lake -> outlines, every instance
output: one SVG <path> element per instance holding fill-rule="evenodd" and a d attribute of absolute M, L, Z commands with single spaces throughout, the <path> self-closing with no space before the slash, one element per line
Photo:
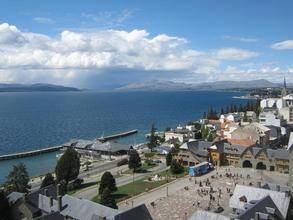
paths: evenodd
<path fill-rule="evenodd" d="M 163 129 L 167 127 L 174 127 L 179 124 L 183 124 L 191 120 L 198 120 L 206 110 L 211 106 L 219 111 L 221 107 L 225 107 L 230 104 L 237 105 L 248 102 L 247 100 L 231 98 L 236 95 L 244 95 L 240 93 L 208 91 L 192 92 L 137 92 L 115 93 L 90 92 L 52 92 L 18 93 L 0 93 L 0 155 L 48 147 L 58 145 L 66 142 L 74 138 L 93 139 L 97 137 L 134 129 L 138 129 L 138 134 L 122 139 L 119 141 L 132 144 L 145 141 L 145 134 L 149 132 L 152 122 L 159 129 Z M 56 163 L 56 153 L 50 153 L 44 155 L 0 162 L 0 183 L 4 181 L 5 177 L 11 169 L 13 165 L 21 161 L 25 163 L 28 169 L 29 175 L 37 175 L 53 170 Z"/>

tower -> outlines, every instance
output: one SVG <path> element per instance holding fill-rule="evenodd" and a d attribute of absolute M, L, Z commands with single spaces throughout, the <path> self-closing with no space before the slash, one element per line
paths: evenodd
<path fill-rule="evenodd" d="M 282 93 L 282 97 L 285 97 L 287 94 L 286 79 L 284 76 L 284 82 L 282 91 L 281 95 Z"/>

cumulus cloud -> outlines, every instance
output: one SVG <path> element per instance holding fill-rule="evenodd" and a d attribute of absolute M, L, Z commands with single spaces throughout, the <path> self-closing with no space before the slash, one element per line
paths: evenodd
<path fill-rule="evenodd" d="M 257 52 L 246 50 L 235 48 L 222 48 L 215 52 L 215 56 L 217 59 L 224 60 L 243 60 L 256 57 L 260 55 L 258 52 Z"/>
<path fill-rule="evenodd" d="M 68 85 L 77 85 L 87 87 L 86 83 L 104 80 L 114 83 L 115 79 L 118 82 L 130 80 L 148 78 L 151 76 L 158 78 L 184 78 L 184 76 L 202 76 L 210 76 L 217 71 L 223 60 L 243 60 L 259 56 L 257 52 L 233 48 L 224 48 L 217 50 L 200 51 L 188 47 L 188 41 L 184 38 L 162 34 L 151 37 L 149 33 L 145 30 L 137 30 L 127 31 L 110 29 L 95 31 L 74 31 L 64 30 L 56 37 L 51 37 L 43 34 L 21 31 L 15 26 L 4 23 L 0 25 L 0 80 L 10 82 L 39 82 L 60 83 Z"/>
<path fill-rule="evenodd" d="M 272 48 L 278 50 L 280 50 L 293 49 L 293 40 L 287 40 L 279 42 L 278 42 L 271 45 Z"/>

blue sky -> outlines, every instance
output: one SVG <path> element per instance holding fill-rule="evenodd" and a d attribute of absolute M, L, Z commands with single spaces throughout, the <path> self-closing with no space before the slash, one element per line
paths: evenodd
<path fill-rule="evenodd" d="M 127 84 L 147 81 L 155 79 L 197 83 L 204 81 L 229 80 L 243 80 L 263 78 L 273 81 L 282 81 L 283 75 L 293 82 L 293 65 L 292 61 L 293 53 L 293 5 L 293 1 L 261 0 L 257 1 L 247 0 L 240 0 L 164 1 L 134 1 L 130 0 L 120 1 L 83 0 L 69 1 L 61 0 L 39 1 L 21 1 L 11 0 L 2 2 L 0 9 L 0 69 L 0 82 L 22 82 L 27 83 L 44 82 L 94 88 L 119 86 Z"/>

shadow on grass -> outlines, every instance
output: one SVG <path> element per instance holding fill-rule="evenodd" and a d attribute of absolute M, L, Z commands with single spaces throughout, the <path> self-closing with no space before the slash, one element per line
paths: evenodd
<path fill-rule="evenodd" d="M 119 193 L 115 194 L 115 192 L 113 195 L 117 203 L 118 202 L 124 200 L 125 200 L 131 197 L 130 195 L 123 193 Z"/>

